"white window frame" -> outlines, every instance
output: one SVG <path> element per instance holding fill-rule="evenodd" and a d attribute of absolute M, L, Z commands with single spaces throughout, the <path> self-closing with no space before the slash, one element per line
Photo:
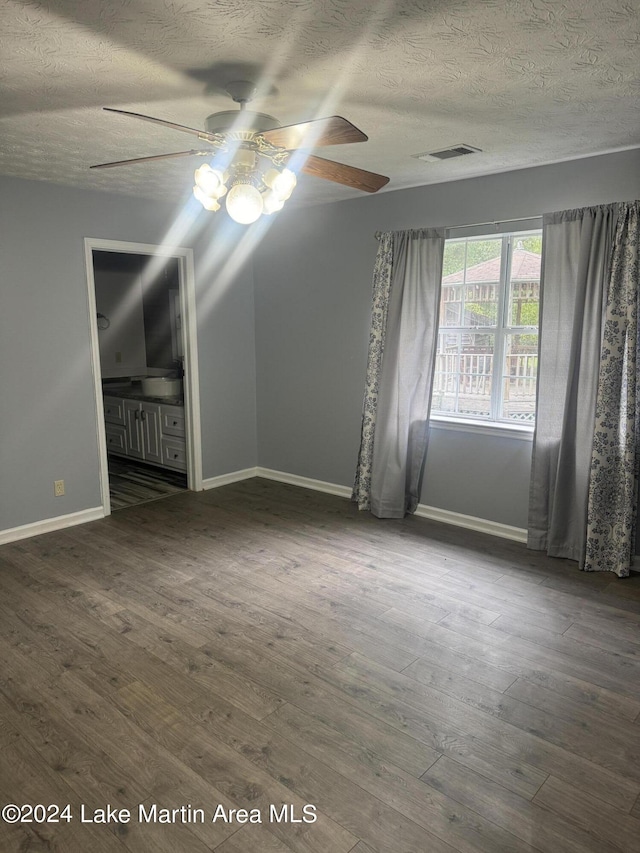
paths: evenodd
<path fill-rule="evenodd" d="M 503 364 L 505 341 L 509 334 L 536 334 L 539 342 L 539 326 L 507 326 L 504 322 L 508 319 L 509 305 L 509 287 L 513 250 L 519 240 L 542 233 L 541 228 L 535 226 L 522 231 L 516 230 L 494 233 L 470 234 L 448 237 L 446 243 L 502 238 L 498 304 L 498 312 L 495 326 L 482 326 L 477 329 L 467 326 L 454 327 L 439 327 L 438 334 L 445 328 L 447 332 L 463 334 L 476 331 L 494 334 L 493 366 L 490 405 L 490 415 L 486 418 L 456 413 L 431 412 L 430 423 L 432 427 L 522 438 L 532 440 L 536 422 L 530 423 L 517 422 L 499 417 L 503 400 Z"/>

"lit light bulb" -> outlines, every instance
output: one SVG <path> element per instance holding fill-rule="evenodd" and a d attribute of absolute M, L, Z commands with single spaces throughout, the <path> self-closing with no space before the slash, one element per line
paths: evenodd
<path fill-rule="evenodd" d="M 275 194 L 284 201 L 288 199 L 292 193 L 296 185 L 297 181 L 295 173 L 285 167 L 272 182 L 271 187 Z"/>
<path fill-rule="evenodd" d="M 240 224 L 249 224 L 254 222 L 259 218 L 263 211 L 263 198 L 257 188 L 249 184 L 238 184 L 229 191 L 226 201 L 226 207 L 230 217 Z"/>
<path fill-rule="evenodd" d="M 196 170 L 194 175 L 196 184 L 206 195 L 216 197 L 220 194 L 220 190 L 223 185 L 223 176 L 221 172 L 212 168 L 212 167 L 205 163 Z"/>

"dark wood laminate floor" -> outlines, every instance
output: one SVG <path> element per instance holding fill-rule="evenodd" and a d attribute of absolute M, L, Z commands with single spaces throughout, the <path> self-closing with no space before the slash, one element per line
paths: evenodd
<path fill-rule="evenodd" d="M 115 514 L 108 519 L 0 547 L 0 799 L 5 803 L 71 804 L 71 822 L 0 825 L 0 850 L 108 853 L 291 853 L 632 853 L 640 850 L 640 579 L 589 574 L 511 543 L 414 518 L 384 522 L 358 512 L 345 500 L 255 479 L 202 494 L 186 493 Z M 299 821 L 306 803 L 317 807 L 316 823 L 270 821 L 270 806 L 288 804 Z M 109 805 L 132 812 L 129 823 L 82 823 L 81 803 L 87 820 Z M 211 821 L 216 807 L 245 809 L 258 823 Z"/>
<path fill-rule="evenodd" d="M 111 508 L 112 512 L 163 498 L 178 493 L 187 489 L 187 475 L 182 473 L 165 468 L 148 465 L 142 462 L 112 455 L 108 460 L 109 487 Z"/>

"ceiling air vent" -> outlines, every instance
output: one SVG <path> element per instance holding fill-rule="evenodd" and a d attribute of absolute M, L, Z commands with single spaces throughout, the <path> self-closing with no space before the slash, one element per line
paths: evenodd
<path fill-rule="evenodd" d="M 417 159 L 429 162 L 441 161 L 470 154 L 481 152 L 481 149 L 462 143 L 439 150 L 415 155 L 412 155 Z"/>

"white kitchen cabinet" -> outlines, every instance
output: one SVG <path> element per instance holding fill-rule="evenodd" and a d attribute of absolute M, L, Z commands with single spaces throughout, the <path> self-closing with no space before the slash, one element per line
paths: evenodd
<path fill-rule="evenodd" d="M 156 404 L 129 399 L 124 399 L 124 409 L 126 432 L 126 456 L 154 463 L 162 462 L 160 423 L 160 406 Z"/>
<path fill-rule="evenodd" d="M 104 406 L 108 452 L 141 460 L 151 464 L 186 471 L 186 453 L 184 409 L 179 406 L 167 405 L 127 398 L 104 397 Z"/>

